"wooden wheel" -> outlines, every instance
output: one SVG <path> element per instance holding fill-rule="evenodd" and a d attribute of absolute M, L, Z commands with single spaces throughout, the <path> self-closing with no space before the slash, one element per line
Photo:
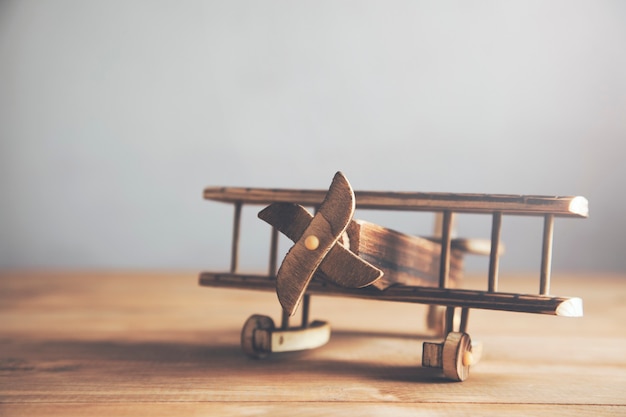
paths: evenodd
<path fill-rule="evenodd" d="M 473 361 L 471 344 L 471 340 L 468 334 L 459 332 L 450 332 L 446 338 L 443 344 L 442 361 L 444 376 L 449 379 L 455 381 L 464 381 L 469 375 L 469 368 Z"/>
<path fill-rule="evenodd" d="M 249 356 L 256 359 L 261 359 L 267 357 L 270 353 L 268 333 L 276 327 L 271 317 L 260 315 L 252 315 L 247 320 L 242 328 L 241 337 L 241 346 L 244 353 Z M 269 332 L 258 332 L 258 330 L 265 330 Z"/>

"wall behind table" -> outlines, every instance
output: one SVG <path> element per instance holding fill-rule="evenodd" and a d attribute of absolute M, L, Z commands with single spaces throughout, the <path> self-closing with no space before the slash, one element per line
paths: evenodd
<path fill-rule="evenodd" d="M 555 270 L 626 271 L 621 241 L 624 235 L 626 106 L 626 7 L 619 1 L 416 2 L 310 1 L 54 1 L 4 1 L 0 8 L 0 268 L 227 268 L 231 208 L 201 200 L 202 189 L 209 185 L 326 188 L 336 170 L 345 172 L 356 189 L 582 195 L 591 201 L 591 219 L 556 221 Z M 510 249 L 502 264 L 503 269 L 518 270 L 538 268 L 541 223 L 505 218 L 503 236 Z M 257 269 L 266 264 L 266 253 L 256 248 L 267 240 L 268 230 L 250 214 L 244 233 L 244 268 Z M 432 218 L 359 213 L 367 218 L 409 232 L 430 232 Z M 488 218 L 460 218 L 459 234 L 488 237 Z M 470 269 L 485 266 L 484 260 L 471 260 Z"/>

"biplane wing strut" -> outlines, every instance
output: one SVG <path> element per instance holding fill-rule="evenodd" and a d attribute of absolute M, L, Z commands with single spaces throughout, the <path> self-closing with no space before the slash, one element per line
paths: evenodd
<path fill-rule="evenodd" d="M 286 204 L 273 204 L 259 213 L 259 217 L 271 224 L 296 242 L 283 260 L 276 277 L 276 291 L 283 310 L 290 315 L 294 314 L 315 272 L 320 268 L 325 277 L 331 281 L 345 287 L 360 288 L 371 284 L 382 276 L 382 271 L 352 253 L 347 249 L 337 243 L 352 219 L 355 208 L 355 198 L 350 184 L 342 173 L 338 172 L 334 178 L 327 194 L 316 214 L 312 216 L 301 206 Z M 333 271 L 333 265 L 344 265 L 342 270 L 351 269 L 352 273 L 339 275 Z M 350 264 L 350 269 L 344 266 Z"/>

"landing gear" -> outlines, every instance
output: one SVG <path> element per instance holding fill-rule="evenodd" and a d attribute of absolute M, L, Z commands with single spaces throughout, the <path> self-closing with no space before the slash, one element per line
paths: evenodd
<path fill-rule="evenodd" d="M 307 295 L 302 304 L 302 322 L 300 326 L 289 326 L 288 314 L 283 314 L 282 322 L 280 327 L 276 327 L 272 318 L 262 315 L 253 315 L 245 322 L 241 334 L 241 344 L 243 352 L 250 357 L 257 359 L 263 359 L 272 353 L 298 351 L 317 348 L 327 343 L 331 335 L 330 325 L 323 321 L 314 321 L 308 324 L 309 304 L 309 298 Z M 445 313 L 446 324 L 445 329 L 447 333 L 441 343 L 427 342 L 423 343 L 422 366 L 441 369 L 445 378 L 452 381 L 463 381 L 468 378 L 470 367 L 474 365 L 479 361 L 482 350 L 482 344 L 473 344 L 467 331 L 468 311 L 461 311 L 460 324 L 455 322 L 454 308 L 446 308 Z M 453 326 L 457 328 L 453 331 L 447 331 Z"/>
<path fill-rule="evenodd" d="M 442 368 L 444 377 L 452 381 L 464 381 L 469 375 L 469 367 L 477 362 L 473 352 L 471 340 L 467 333 L 455 332 L 450 332 L 442 343 L 424 342 L 423 349 L 422 363 L 423 367 Z"/>
<path fill-rule="evenodd" d="M 444 341 L 440 343 L 425 342 L 423 345 L 422 366 L 442 369 L 444 377 L 452 381 L 465 381 L 469 375 L 470 366 L 474 365 L 479 361 L 482 350 L 482 345 L 477 343 L 473 345 L 470 336 L 466 333 L 468 318 L 468 310 L 464 308 L 461 314 L 461 321 L 458 331 L 451 331 L 453 326 L 454 308 L 448 308 L 446 312 L 447 319 L 446 328 L 447 334 Z"/>
<path fill-rule="evenodd" d="M 244 324 L 241 335 L 241 346 L 244 353 L 249 356 L 256 359 L 263 359 L 271 353 L 306 350 L 319 347 L 327 343 L 330 337 L 330 325 L 323 321 L 314 321 L 308 324 L 309 304 L 308 294 L 303 301 L 301 327 L 290 327 L 288 321 L 288 315 L 284 314 L 281 327 L 277 329 L 272 318 L 262 315 L 252 315 Z"/>

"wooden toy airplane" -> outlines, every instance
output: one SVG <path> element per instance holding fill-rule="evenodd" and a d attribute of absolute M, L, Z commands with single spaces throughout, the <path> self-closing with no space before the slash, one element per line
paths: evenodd
<path fill-rule="evenodd" d="M 344 175 L 338 171 L 328 191 L 211 187 L 204 190 L 204 198 L 234 204 L 234 221 L 230 272 L 202 272 L 199 281 L 204 286 L 276 291 L 284 312 L 279 329 L 270 317 L 253 314 L 243 326 L 241 338 L 242 350 L 251 357 L 262 358 L 271 353 L 311 349 L 325 344 L 330 339 L 330 325 L 322 321 L 309 322 L 309 304 L 311 295 L 331 295 L 425 304 L 429 305 L 428 328 L 440 330 L 442 343 L 423 342 L 422 365 L 442 369 L 445 378 L 463 382 L 468 376 L 470 367 L 479 360 L 480 347 L 472 343 L 467 331 L 470 308 L 582 317 L 582 299 L 549 296 L 554 217 L 588 217 L 588 203 L 584 197 L 561 197 L 475 194 L 376 192 L 354 192 Z M 543 218 L 544 226 L 538 295 L 498 292 L 499 255 L 504 251 L 500 241 L 502 215 L 538 216 Z M 238 252 L 242 208 L 244 204 L 267 205 L 258 216 L 272 226 L 269 273 L 260 275 L 238 273 Z M 355 208 L 412 211 L 427 211 L 439 213 L 441 221 L 441 236 L 426 238 L 404 234 L 367 222 L 353 219 Z M 491 241 L 451 238 L 454 213 L 486 213 L 492 215 Z M 463 256 L 467 252 L 490 256 L 486 291 L 459 289 Z M 278 231 L 295 242 L 277 270 Z M 302 317 L 300 326 L 291 326 L 288 321 L 301 305 Z M 304 206 L 315 207 L 315 215 L 310 214 Z M 458 326 L 455 319 L 457 309 L 461 310 Z"/>

